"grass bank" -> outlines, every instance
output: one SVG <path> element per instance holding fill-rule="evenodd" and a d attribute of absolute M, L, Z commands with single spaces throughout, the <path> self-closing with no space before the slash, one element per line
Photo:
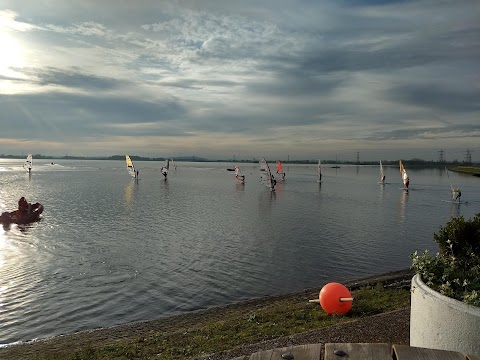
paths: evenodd
<path fill-rule="evenodd" d="M 462 173 L 470 174 L 476 176 L 480 176 L 480 166 L 457 166 L 449 168 L 449 170 Z"/>
<path fill-rule="evenodd" d="M 167 359 L 185 359 L 202 356 L 251 344 L 318 329 L 364 317 L 407 307 L 410 301 L 409 282 L 412 275 L 411 271 L 401 271 L 367 279 L 346 283 L 355 299 L 351 311 L 345 316 L 332 316 L 325 313 L 318 304 L 308 303 L 308 300 L 317 298 L 319 289 L 309 290 L 299 293 L 257 299 L 232 305 L 159 320 L 73 334 L 0 349 L 0 358 L 11 359 L 144 359 L 156 358 Z"/>

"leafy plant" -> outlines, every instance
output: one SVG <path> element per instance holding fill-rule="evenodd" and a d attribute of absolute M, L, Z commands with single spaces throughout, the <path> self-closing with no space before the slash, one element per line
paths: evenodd
<path fill-rule="evenodd" d="M 471 305 L 480 306 L 480 213 L 469 220 L 465 220 L 463 216 L 452 219 L 433 236 L 439 247 L 440 251 L 433 257 L 427 250 L 420 254 L 416 252 L 411 255 L 412 261 L 412 268 L 419 274 L 426 285 L 446 296 L 459 300 Z"/>

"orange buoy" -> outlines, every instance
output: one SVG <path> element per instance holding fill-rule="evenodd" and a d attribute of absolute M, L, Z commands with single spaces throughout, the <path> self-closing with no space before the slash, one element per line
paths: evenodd
<path fill-rule="evenodd" d="M 351 294 L 347 288 L 343 285 L 339 283 L 332 282 L 325 285 L 321 290 L 319 294 L 319 300 L 320 304 L 324 311 L 330 314 L 346 314 L 351 308 L 353 299 Z"/>

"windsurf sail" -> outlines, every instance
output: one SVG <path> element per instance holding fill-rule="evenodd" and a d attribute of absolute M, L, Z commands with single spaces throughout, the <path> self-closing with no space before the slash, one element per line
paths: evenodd
<path fill-rule="evenodd" d="M 283 173 L 283 165 L 279 159 L 277 162 L 277 167 L 276 171 L 277 175 L 279 173 Z"/>
<path fill-rule="evenodd" d="M 451 182 L 449 176 L 448 170 L 446 166 L 445 165 L 445 169 L 447 176 L 450 186 L 452 193 L 453 191 L 454 190 Z"/>
<path fill-rule="evenodd" d="M 173 159 L 170 160 L 170 161 L 174 170 L 178 169 L 177 168 L 177 166 Z"/>
<path fill-rule="evenodd" d="M 276 173 L 281 175 L 281 179 L 284 180 L 285 178 L 285 173 L 283 169 L 283 165 L 279 159 L 277 162 L 277 166 Z"/>
<path fill-rule="evenodd" d="M 274 178 L 268 165 L 268 164 L 264 158 L 262 158 L 259 160 L 261 175 L 261 182 L 265 184 L 266 186 L 270 188 L 271 191 L 274 191 L 275 189 L 276 180 Z"/>
<path fill-rule="evenodd" d="M 162 174 L 165 178 L 166 180 L 168 173 L 170 161 L 171 160 L 167 159 L 166 158 L 164 166 L 162 166 L 161 171 Z"/>
<path fill-rule="evenodd" d="M 383 168 L 381 160 L 380 161 L 380 182 L 381 184 L 385 184 L 385 177 Z"/>
<path fill-rule="evenodd" d="M 126 155 L 126 165 L 128 172 L 131 176 L 135 178 L 136 176 L 136 170 L 132 161 L 129 155 Z"/>
<path fill-rule="evenodd" d="M 245 177 L 242 173 L 239 167 L 240 166 L 236 166 L 234 167 L 235 171 L 235 175 L 236 179 L 242 183 L 244 183 Z"/>
<path fill-rule="evenodd" d="M 452 202 L 456 202 L 460 203 L 461 191 L 459 188 L 454 188 L 451 182 L 449 177 L 449 173 L 447 167 L 445 167 L 445 168 L 447 175 L 447 176 L 451 190 Z"/>
<path fill-rule="evenodd" d="M 399 160 L 399 164 L 400 170 L 401 175 L 404 188 L 408 189 L 409 183 L 409 178 L 407 173 L 405 169 L 401 160 Z"/>
<path fill-rule="evenodd" d="M 31 172 L 32 167 L 33 163 L 33 159 L 31 154 L 28 154 L 28 155 L 25 162 L 23 166 L 24 168 L 27 172 Z"/>

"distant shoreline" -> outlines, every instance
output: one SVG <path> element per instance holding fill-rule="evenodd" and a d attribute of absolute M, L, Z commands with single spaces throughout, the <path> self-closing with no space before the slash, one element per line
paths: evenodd
<path fill-rule="evenodd" d="M 469 174 L 475 176 L 480 177 L 480 166 L 456 166 L 448 169 L 451 171 L 452 171 L 460 173 Z"/>
<path fill-rule="evenodd" d="M 480 165 L 460 165 L 459 161 L 449 162 L 428 161 L 420 159 L 411 159 L 409 160 L 402 160 L 403 164 L 409 168 L 443 168 L 448 165 L 449 170 L 468 173 L 472 172 L 460 170 L 454 170 L 463 168 L 476 169 L 473 174 L 480 173 Z M 82 156 L 52 156 L 48 155 L 34 154 L 32 158 L 37 159 L 50 160 L 94 160 L 125 161 L 125 155 L 101 156 L 84 157 Z M 210 159 L 194 156 L 182 156 L 180 157 L 173 157 L 174 162 L 213 162 L 236 163 L 249 163 L 253 164 L 258 163 L 258 159 Z M 321 163 L 325 165 L 334 164 L 340 169 L 342 165 L 373 166 L 379 166 L 379 161 L 363 161 L 359 162 L 353 161 L 341 161 L 324 159 Z M 318 164 L 318 159 L 288 160 L 282 159 L 265 159 L 269 162 L 275 162 L 279 160 L 284 164 Z M 172 159 L 172 157 L 144 157 L 130 154 L 130 158 L 134 161 L 164 161 L 168 159 Z M 0 154 L 0 159 L 25 159 L 26 155 L 10 155 Z M 398 166 L 398 160 L 382 160 L 383 166 Z"/>

